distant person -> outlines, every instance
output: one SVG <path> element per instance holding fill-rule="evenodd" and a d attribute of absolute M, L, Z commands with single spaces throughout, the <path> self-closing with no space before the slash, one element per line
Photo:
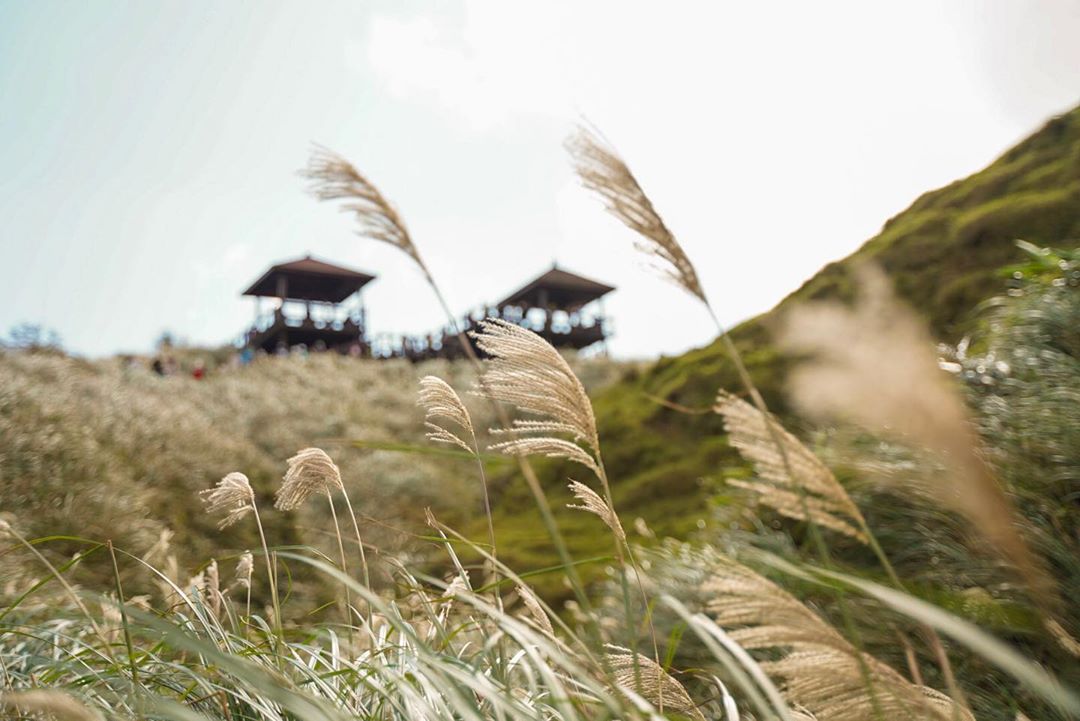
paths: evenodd
<path fill-rule="evenodd" d="M 192 377 L 196 380 L 200 380 L 204 379 L 206 373 L 205 366 L 204 362 L 200 359 L 196 360 L 192 373 Z"/>
<path fill-rule="evenodd" d="M 165 365 L 160 357 L 155 357 L 151 365 L 151 368 L 154 374 L 162 377 L 166 375 Z"/>
<path fill-rule="evenodd" d="M 244 347 L 239 354 L 240 365 L 245 366 L 250 365 L 254 359 L 254 351 L 249 347 Z"/>

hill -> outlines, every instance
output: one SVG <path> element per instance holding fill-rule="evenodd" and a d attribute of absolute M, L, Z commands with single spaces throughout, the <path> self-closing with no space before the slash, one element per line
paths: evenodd
<path fill-rule="evenodd" d="M 304 446 L 321 445 L 337 459 L 374 546 L 391 551 L 410 545 L 422 531 L 423 508 L 430 505 L 444 520 L 475 538 L 484 538 L 474 466 L 468 461 L 432 454 L 415 404 L 416 382 L 425 373 L 439 374 L 463 392 L 473 381 L 468 367 L 440 362 L 417 367 L 401 362 L 362 362 L 330 356 L 265 360 L 247 368 L 221 367 L 200 383 L 186 377 L 160 378 L 119 358 L 91 363 L 55 353 L 0 352 L 0 510 L 18 515 L 29 535 L 111 538 L 121 547 L 142 554 L 173 532 L 172 547 L 182 569 L 206 562 L 211 555 L 254 547 L 256 539 L 235 528 L 219 534 L 195 495 L 232 470 L 248 474 L 263 505 L 270 505 L 287 458 Z M 1014 239 L 1052 245 L 1080 236 L 1080 108 L 1055 119 L 979 173 L 922 196 L 850 257 L 827 266 L 772 310 L 735 328 L 731 333 L 769 404 L 797 431 L 800 422 L 786 413 L 783 379 L 790 360 L 771 343 L 770 327 L 787 309 L 810 300 L 851 297 L 851 269 L 864 258 L 878 262 L 892 278 L 900 295 L 923 315 L 939 340 L 955 342 L 978 322 L 975 306 L 1004 289 L 1000 268 L 1020 258 Z M 594 399 L 604 456 L 619 512 L 629 523 L 640 517 L 656 536 L 688 537 L 711 521 L 710 504 L 725 502 L 724 477 L 748 472 L 726 441 L 719 418 L 707 411 L 719 388 L 739 390 L 735 373 L 719 342 L 645 366 L 592 362 L 577 364 Z M 550 566 L 556 558 L 525 488 L 508 463 L 491 464 L 500 557 L 521 573 Z M 578 468 L 553 462 L 538 464 L 575 559 L 602 557 L 610 552 L 608 537 L 590 515 L 565 511 L 567 479 L 576 477 Z M 331 549 L 327 509 L 314 505 L 296 514 L 270 514 L 274 537 Z M 566 593 L 556 574 L 534 578 L 537 588 L 554 598 Z M 100 555 L 86 563 L 86 580 L 109 570 Z M 485 404 L 470 401 L 479 428 L 490 427 Z M 83 546 L 73 541 L 50 546 L 70 556 Z M 585 572 L 595 578 L 604 564 L 591 563 Z"/>
<path fill-rule="evenodd" d="M 118 548 L 140 555 L 154 549 L 158 562 L 174 555 L 178 573 L 189 574 L 215 556 L 223 561 L 259 543 L 248 523 L 217 531 L 215 519 L 206 515 L 197 493 L 236 470 L 249 475 L 270 532 L 284 543 L 304 543 L 332 552 L 332 523 L 325 504 L 312 504 L 289 514 L 268 512 L 290 456 L 305 446 L 322 446 L 336 460 L 365 527 L 365 541 L 388 554 L 412 545 L 422 532 L 425 506 L 448 518 L 468 518 L 480 504 L 473 465 L 437 455 L 423 438 L 423 414 L 416 406 L 417 382 L 424 374 L 437 374 L 465 391 L 473 381 L 470 367 L 438 360 L 416 366 L 404 361 L 360 361 L 331 354 L 258 360 L 249 367 L 214 366 L 206 379 L 198 382 L 185 373 L 160 378 L 146 364 L 118 358 L 91 362 L 54 352 L 0 351 L 0 518 L 16 521 L 31 538 L 60 536 L 113 541 Z M 97 588 L 112 575 L 106 555 L 98 552 L 81 564 L 77 580 Z M 581 370 L 587 384 L 596 390 L 619 370 L 615 363 L 594 363 Z M 81 541 L 47 543 L 60 559 L 87 549 Z M 213 357 L 213 353 L 182 349 L 174 354 L 181 361 Z M 485 405 L 467 397 L 479 423 L 486 424 Z M 421 453 L 386 450 L 400 445 L 419 448 Z M 11 588 L 23 581 L 13 572 L 4 580 Z"/>
<path fill-rule="evenodd" d="M 978 173 L 921 196 L 910 207 L 886 222 L 881 232 L 848 258 L 829 264 L 769 312 L 742 323 L 730 332 L 771 408 L 785 415 L 784 373 L 790 361 L 771 344 L 770 329 L 789 308 L 815 299 L 851 299 L 853 267 L 868 259 L 883 267 L 894 283 L 899 296 L 923 316 L 938 340 L 955 343 L 978 323 L 977 305 L 1005 289 L 1001 268 L 1022 259 L 1014 240 L 1051 245 L 1080 237 L 1080 108 L 1054 119 Z M 721 494 L 724 475 L 747 472 L 737 454 L 726 444 L 720 419 L 711 413 L 685 413 L 670 406 L 707 410 L 719 389 L 741 390 L 735 372 L 719 341 L 675 358 L 665 358 L 602 391 L 594 400 L 604 456 L 618 509 L 627 518 L 642 517 L 655 534 L 684 537 L 709 520 L 709 503 Z M 551 559 L 544 532 L 530 512 L 515 513 L 507 509 L 527 508 L 522 489 L 512 484 L 504 487 L 497 528 L 512 563 L 537 566 Z M 606 540 L 588 532 L 588 519 L 564 513 L 561 517 L 578 558 L 606 552 Z M 572 466 L 551 464 L 543 470 L 553 497 L 565 500 L 564 479 L 577 471 Z M 787 417 L 788 424 L 798 429 L 798 419 Z"/>

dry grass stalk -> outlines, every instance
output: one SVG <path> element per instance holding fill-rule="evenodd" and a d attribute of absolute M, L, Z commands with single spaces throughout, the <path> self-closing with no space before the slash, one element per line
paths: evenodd
<path fill-rule="evenodd" d="M 284 511 L 294 510 L 302 505 L 314 493 L 329 493 L 343 488 L 340 471 L 337 466 L 323 450 L 316 448 L 305 448 L 287 460 L 288 467 L 282 485 L 275 494 L 275 508 Z"/>
<path fill-rule="evenodd" d="M 693 265 L 644 192 L 626 164 L 618 155 L 613 148 L 588 129 L 581 127 L 566 140 L 565 146 L 571 157 L 576 171 L 584 187 L 600 196 L 609 212 L 641 237 L 635 246 L 656 261 L 660 274 L 676 283 L 708 305 L 705 294 Z"/>
<path fill-rule="evenodd" d="M 0 694 L 0 707 L 23 717 L 42 719 L 51 719 L 55 721 L 103 721 L 100 713 L 87 707 L 67 694 L 51 690 L 31 690 L 18 692 L 11 691 Z"/>
<path fill-rule="evenodd" d="M 877 269 L 866 265 L 858 270 L 859 296 L 853 309 L 834 303 L 818 303 L 795 307 L 787 316 L 779 340 L 787 351 L 814 356 L 791 373 L 791 389 L 796 404 L 812 418 L 841 418 L 937 452 L 950 470 L 952 483 L 939 489 L 941 499 L 967 516 L 971 522 L 1021 573 L 1033 591 L 1044 599 L 1052 594 L 1053 585 L 1019 533 L 1010 502 L 979 453 L 979 444 L 962 398 L 939 367 L 932 342 L 922 322 L 893 296 L 887 276 Z"/>
<path fill-rule="evenodd" d="M 590 469 L 601 483 L 604 503 L 585 510 L 593 511 L 605 509 L 600 515 L 613 532 L 618 563 L 625 568 L 627 557 L 633 569 L 644 606 L 648 608 L 648 601 L 636 562 L 616 513 L 610 486 L 603 464 L 593 408 L 584 387 L 564 359 L 554 347 L 534 332 L 503 320 L 490 318 L 481 322 L 479 332 L 471 333 L 479 348 L 491 358 L 480 380 L 482 392 L 494 401 L 512 404 L 522 411 L 539 417 L 535 419 L 515 419 L 508 428 L 493 429 L 491 433 L 511 435 L 511 440 L 493 445 L 492 449 L 519 456 L 540 455 L 574 461 Z M 651 617 L 647 615 L 655 660 L 659 661 L 658 645 Z M 630 618 L 630 607 L 626 600 L 626 616 Z"/>
<path fill-rule="evenodd" d="M 499 319 L 488 319 L 481 322 L 479 331 L 472 334 L 481 350 L 492 358 L 485 368 L 482 385 L 483 392 L 494 400 L 512 404 L 524 412 L 538 416 L 538 420 L 516 419 L 509 428 L 493 429 L 492 433 L 512 436 L 510 440 L 493 445 L 492 449 L 513 455 L 542 455 L 570 460 L 585 465 L 600 477 L 601 473 L 598 462 L 599 444 L 592 407 L 584 388 L 557 350 L 532 331 Z M 551 434 L 569 436 L 571 440 Z"/>
<path fill-rule="evenodd" d="M 868 539 L 864 531 L 865 523 L 859 510 L 831 471 L 804 445 L 773 418 L 767 419 L 756 407 L 722 390 L 713 409 L 723 417 L 730 442 L 744 458 L 754 464 L 757 475 L 756 481 L 727 480 L 729 484 L 753 492 L 761 503 L 788 517 L 812 522 L 848 536 L 866 544 Z M 785 447 L 786 463 L 779 450 L 776 440 Z M 774 425 L 771 433 L 768 425 L 769 421 Z"/>
<path fill-rule="evenodd" d="M 650 658 L 640 654 L 635 654 L 626 649 L 614 646 L 609 646 L 614 652 L 606 655 L 607 661 L 613 673 L 615 684 L 624 691 L 632 693 L 636 692 L 656 708 L 704 721 L 704 716 L 682 685 Z"/>
<path fill-rule="evenodd" d="M 576 481 L 571 481 L 569 488 L 581 505 L 568 504 L 568 508 L 586 511 L 595 514 L 609 527 L 619 543 L 626 544 L 626 535 L 618 516 L 606 501 L 598 494 L 586 485 Z"/>
<path fill-rule="evenodd" d="M 266 562 L 268 580 L 272 598 L 274 626 L 279 640 L 281 638 L 280 609 L 274 565 L 267 544 L 264 530 L 255 500 L 254 494 L 247 476 L 239 472 L 228 473 L 213 489 L 201 491 L 200 495 L 207 507 L 207 513 L 225 512 L 225 516 L 219 523 L 219 528 L 224 529 L 244 517 L 249 511 L 253 513 Z M 175 556 L 170 555 L 167 559 L 170 567 L 166 575 L 171 579 L 177 579 L 178 571 Z M 173 597 L 174 591 L 168 583 L 159 584 L 166 602 Z M 165 546 L 160 553 L 167 553 L 169 537 L 163 534 L 160 542 Z"/>
<path fill-rule="evenodd" d="M 433 376 L 427 376 L 421 379 L 417 403 L 425 409 L 425 425 L 429 431 L 425 436 L 432 441 L 456 446 L 476 456 L 475 439 L 475 432 L 468 412 L 460 398 L 450 385 L 440 378 Z M 470 445 L 455 432 L 438 423 L 438 421 L 447 421 L 466 433 L 475 445 Z"/>
<path fill-rule="evenodd" d="M 804 707 L 818 717 L 838 721 L 861 721 L 879 712 L 887 718 L 892 716 L 941 719 L 947 721 L 957 718 L 973 720 L 969 712 L 939 692 L 910 682 L 889 666 L 855 648 L 836 629 L 798 600 L 770 581 L 742 565 L 728 559 L 721 564 L 720 571 L 705 582 L 702 590 L 710 599 L 707 610 L 735 641 L 748 650 L 770 650 L 770 655 L 783 654 L 780 658 L 761 663 L 763 670 L 776 680 L 790 703 Z"/>
<path fill-rule="evenodd" d="M 333 491 L 342 491 L 354 529 L 360 555 L 365 586 L 370 587 L 370 576 L 357 520 L 344 486 L 339 468 L 324 450 L 310 447 L 301 450 L 287 460 L 287 470 L 281 486 L 276 493 L 275 507 L 283 512 L 298 509 L 313 493 L 325 494 L 330 508 L 339 555 L 342 574 L 348 574 L 347 559 L 337 514 L 332 495 Z M 351 622 L 351 596 L 347 583 L 344 587 L 344 611 L 347 622 Z"/>
<path fill-rule="evenodd" d="M 1049 618 L 1044 620 L 1044 626 L 1061 648 L 1068 653 L 1076 658 L 1080 658 L 1080 641 L 1077 641 L 1064 627 L 1057 619 Z"/>
<path fill-rule="evenodd" d="M 475 457 L 477 462 L 480 478 L 492 557 L 492 576 L 495 583 L 497 603 L 501 606 L 501 594 L 498 588 L 498 575 L 496 559 L 496 542 L 486 475 L 479 451 L 479 447 L 470 414 L 458 395 L 450 385 L 440 378 L 433 376 L 425 376 L 420 382 L 421 387 L 418 396 L 418 402 L 425 410 L 425 425 L 429 430 L 425 437 L 433 441 L 457 446 Z M 441 420 L 455 425 L 469 436 L 471 446 L 456 433 L 445 426 L 436 422 Z"/>
<path fill-rule="evenodd" d="M 207 512 L 211 514 L 225 513 L 218 525 L 219 529 L 224 529 L 239 521 L 248 513 L 254 510 L 255 497 L 248 478 L 243 473 L 233 472 L 223 477 L 214 488 L 202 491 L 199 494 L 206 506 Z"/>
<path fill-rule="evenodd" d="M 397 211 L 371 182 L 343 157 L 324 147 L 315 146 L 308 163 L 301 175 L 309 180 L 311 193 L 321 201 L 345 200 L 340 209 L 354 214 L 359 226 L 358 235 L 387 243 L 401 250 L 411 257 L 427 276 L 427 270 L 414 245 L 402 218 Z"/>

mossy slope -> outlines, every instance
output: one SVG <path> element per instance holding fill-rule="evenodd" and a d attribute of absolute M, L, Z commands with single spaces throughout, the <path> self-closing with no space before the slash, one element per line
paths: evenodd
<path fill-rule="evenodd" d="M 887 222 L 880 233 L 847 258 L 828 265 L 768 313 L 746 321 L 731 332 L 755 380 L 772 408 L 785 412 L 784 377 L 788 360 L 773 346 L 769 330 L 778 316 L 794 305 L 820 299 L 849 299 L 853 293 L 852 269 L 865 259 L 875 262 L 889 274 L 899 295 L 926 319 L 936 338 L 956 342 L 975 321 L 974 309 L 982 301 L 1002 291 L 1001 268 L 1021 258 L 1015 239 L 1049 245 L 1080 236 L 1080 108 L 1054 119 L 979 173 L 919 197 L 910 207 Z M 657 401 L 698 409 L 707 409 L 719 388 L 740 389 L 734 370 L 719 342 L 674 358 L 665 358 L 607 388 L 594 399 L 602 445 L 619 512 L 628 523 L 639 516 L 659 535 L 685 536 L 708 516 L 708 502 L 716 501 L 723 476 L 747 472 L 737 455 L 725 443 L 719 418 L 709 413 L 691 414 L 675 410 Z M 537 567 L 555 562 L 547 538 L 520 484 L 510 482 L 503 488 L 497 525 L 506 559 L 519 568 Z M 559 515 L 576 555 L 583 558 L 610 552 L 610 544 L 597 520 L 564 510 Z M 557 506 L 565 499 L 565 479 L 583 476 L 584 470 L 564 464 L 547 464 L 542 470 Z"/>

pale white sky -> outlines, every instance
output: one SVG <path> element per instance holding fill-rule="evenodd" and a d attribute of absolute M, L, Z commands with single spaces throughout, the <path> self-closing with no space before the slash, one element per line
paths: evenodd
<path fill-rule="evenodd" d="M 69 348 L 88 355 L 147 349 L 164 328 L 200 344 L 230 340 L 251 320 L 251 302 L 238 293 L 271 263 L 309 253 L 379 275 L 365 291 L 373 331 L 424 332 L 439 325 L 442 317 L 417 272 L 395 250 L 355 237 L 349 219 L 306 195 L 297 175 L 314 141 L 350 157 L 396 203 L 454 307 L 462 309 L 499 298 L 558 259 L 559 264 L 619 287 L 606 304 L 618 332 L 611 348 L 624 357 L 675 353 L 710 339 L 710 325 L 690 297 L 649 275 L 631 249 L 632 236 L 577 187 L 560 144 L 576 118 L 584 114 L 617 145 L 693 259 L 724 322 L 732 323 L 767 309 L 827 262 L 850 253 L 921 193 L 981 168 L 1048 118 L 1080 101 L 1080 2 L 1069 0 L 700 3 L 558 2 L 532 3 L 462 0 L 455 2 L 57 2 L 0 0 L 0 330 L 24 320 L 55 327 Z"/>

